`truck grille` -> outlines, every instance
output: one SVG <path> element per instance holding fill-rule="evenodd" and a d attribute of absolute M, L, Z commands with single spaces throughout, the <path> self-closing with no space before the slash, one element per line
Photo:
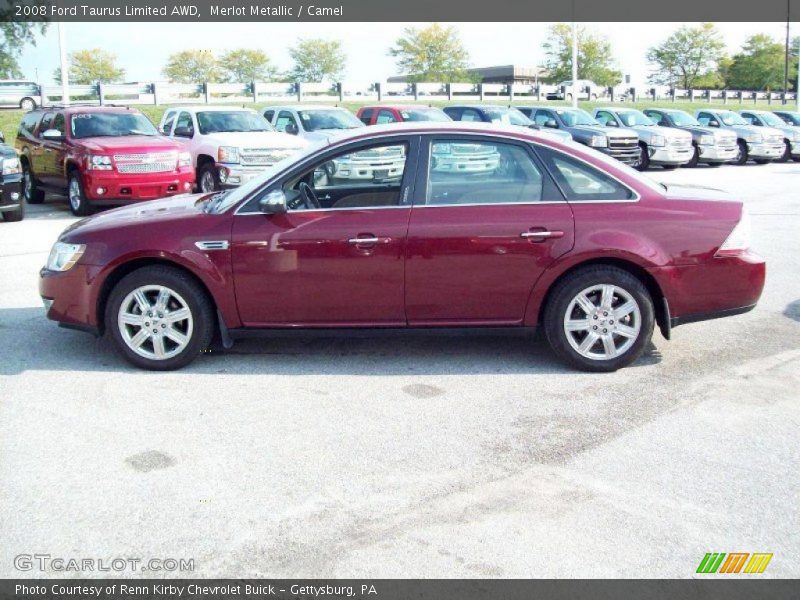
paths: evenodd
<path fill-rule="evenodd" d="M 688 149 L 692 145 L 692 141 L 691 137 L 687 138 L 683 137 L 674 138 L 669 141 L 669 145 L 673 148 L 678 149 Z"/>
<path fill-rule="evenodd" d="M 292 154 L 297 150 L 288 149 L 252 148 L 243 148 L 240 156 L 240 160 L 243 165 L 247 165 L 268 166 L 276 163 Z"/>
<path fill-rule="evenodd" d="M 113 156 L 117 171 L 124 174 L 160 173 L 174 171 L 176 167 L 177 157 L 177 153 L 173 152 L 167 152 L 164 153 L 119 154 Z"/>
<path fill-rule="evenodd" d="M 638 138 L 608 138 L 609 149 L 614 150 L 627 151 L 629 150 L 638 149 Z"/>
<path fill-rule="evenodd" d="M 781 135 L 771 135 L 766 138 L 767 143 L 772 144 L 782 144 L 783 142 L 783 136 Z"/>

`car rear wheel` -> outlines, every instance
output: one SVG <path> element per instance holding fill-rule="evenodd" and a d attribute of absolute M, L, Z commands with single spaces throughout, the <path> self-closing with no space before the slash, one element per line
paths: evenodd
<path fill-rule="evenodd" d="M 218 174 L 215 166 L 211 163 L 205 163 L 199 170 L 197 177 L 198 188 L 201 193 L 208 193 L 220 190 L 220 184 Z"/>
<path fill-rule="evenodd" d="M 638 358 L 651 340 L 655 319 L 653 303 L 649 293 L 641 281 L 627 271 L 611 266 L 595 266 L 576 271 L 558 283 L 550 295 L 544 315 L 545 334 L 555 354 L 564 362 L 579 369 L 594 372 L 614 371 L 630 364 Z"/>
<path fill-rule="evenodd" d="M 29 204 L 41 204 L 44 200 L 45 195 L 43 191 L 39 189 L 36 185 L 35 179 L 27 161 L 23 161 L 22 170 L 22 194 L 25 200 Z"/>
<path fill-rule="evenodd" d="M 70 209 L 73 214 L 77 216 L 89 216 L 93 211 L 88 199 L 87 199 L 79 173 L 76 169 L 70 172 L 68 180 L 68 197 Z"/>
<path fill-rule="evenodd" d="M 742 140 L 738 140 L 738 148 L 737 155 L 733 162 L 734 164 L 739 165 L 745 165 L 749 159 L 747 146 L 746 142 Z"/>
<path fill-rule="evenodd" d="M 19 106 L 21 110 L 27 111 L 31 111 L 35 109 L 37 105 L 33 99 L 29 97 L 25 97 L 20 101 Z"/>
<path fill-rule="evenodd" d="M 200 285 L 188 275 L 178 269 L 161 265 L 141 268 L 124 277 L 114 288 L 107 304 L 105 318 L 105 326 L 123 357 L 139 368 L 160 371 L 178 369 L 188 364 L 210 345 L 214 330 L 212 303 Z"/>

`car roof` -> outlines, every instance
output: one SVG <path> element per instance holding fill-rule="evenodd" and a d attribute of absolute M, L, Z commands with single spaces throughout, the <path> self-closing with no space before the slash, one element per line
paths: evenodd
<path fill-rule="evenodd" d="M 74 114 L 94 112 L 124 112 L 133 111 L 142 114 L 136 107 L 126 106 L 110 106 L 88 105 L 71 105 L 65 106 L 61 105 L 45 106 L 36 107 L 35 111 L 43 113 L 58 112 L 64 112 L 70 114 Z"/>
<path fill-rule="evenodd" d="M 444 108 L 462 108 L 485 109 L 506 109 L 511 107 L 506 105 L 496 104 L 456 104 L 454 105 L 450 105 Z"/>
<path fill-rule="evenodd" d="M 166 111 L 182 111 L 184 110 L 192 112 L 207 112 L 234 111 L 241 111 L 256 112 L 253 108 L 249 107 L 235 106 L 221 106 L 199 105 L 189 105 L 185 106 L 177 106 L 169 107 Z"/>
<path fill-rule="evenodd" d="M 346 108 L 340 106 L 317 104 L 283 104 L 281 105 L 274 105 L 266 106 L 260 109 L 262 113 L 266 110 L 300 110 L 309 109 L 342 110 L 349 112 Z"/>
<path fill-rule="evenodd" d="M 442 108 L 433 106 L 426 105 L 412 104 L 375 104 L 371 105 L 365 105 L 358 110 L 371 109 L 380 109 L 384 108 L 389 109 L 403 110 L 416 109 L 425 109 L 442 110 Z"/>

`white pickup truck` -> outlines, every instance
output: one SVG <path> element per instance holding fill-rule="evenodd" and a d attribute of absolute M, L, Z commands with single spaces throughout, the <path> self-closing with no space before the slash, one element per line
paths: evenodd
<path fill-rule="evenodd" d="M 278 132 L 256 111 L 246 108 L 204 105 L 171 108 L 165 112 L 158 128 L 164 135 L 184 141 L 186 148 L 192 155 L 198 189 L 205 193 L 229 187 L 236 187 L 260 175 L 274 164 L 308 145 L 308 141 L 292 135 Z"/>

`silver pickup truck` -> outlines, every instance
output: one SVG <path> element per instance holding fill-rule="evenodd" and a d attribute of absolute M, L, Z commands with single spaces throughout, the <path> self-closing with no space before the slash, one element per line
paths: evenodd
<path fill-rule="evenodd" d="M 735 132 L 703 126 L 691 115 L 684 111 L 676 109 L 649 108 L 642 111 L 657 124 L 663 127 L 679 129 L 691 134 L 693 141 L 693 156 L 685 166 L 690 167 L 695 167 L 700 163 L 715 166 L 734 161 L 738 155 L 737 137 Z"/>
<path fill-rule="evenodd" d="M 783 133 L 775 129 L 764 127 L 757 127 L 750 124 L 740 115 L 730 110 L 720 110 L 706 109 L 697 111 L 695 116 L 702 125 L 718 129 L 725 129 L 736 133 L 738 150 L 734 164 L 745 165 L 751 158 L 758 164 L 765 164 L 781 158 L 785 150 Z"/>

